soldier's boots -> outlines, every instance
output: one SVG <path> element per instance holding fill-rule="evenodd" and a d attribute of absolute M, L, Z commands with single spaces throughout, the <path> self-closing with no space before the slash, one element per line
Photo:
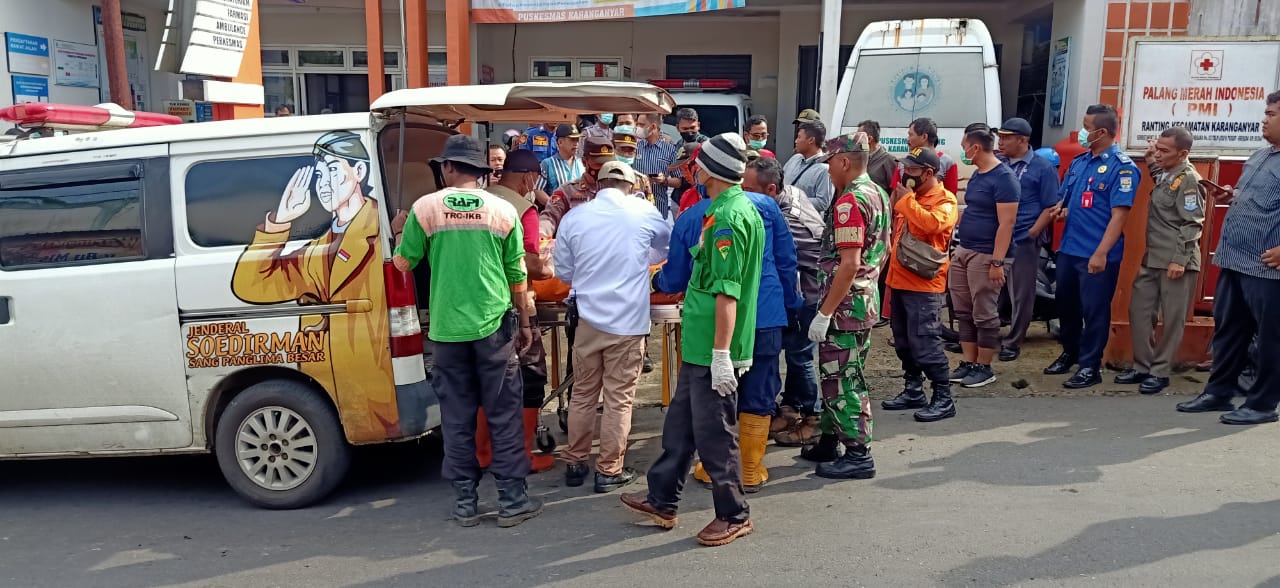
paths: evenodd
<path fill-rule="evenodd" d="M 883 401 L 881 405 L 884 410 L 897 411 L 923 408 L 929 403 L 924 391 L 924 379 L 920 376 L 906 376 L 903 391 L 892 400 Z"/>
<path fill-rule="evenodd" d="M 816 468 L 816 475 L 823 478 L 834 479 L 870 479 L 875 477 L 875 465 L 868 447 L 864 445 L 846 447 L 844 455 L 832 462 L 819 464 Z"/>
<path fill-rule="evenodd" d="M 957 411 L 951 395 L 951 383 L 932 383 L 933 395 L 929 405 L 913 414 L 914 419 L 920 422 L 933 422 L 956 416 Z"/>
<path fill-rule="evenodd" d="M 803 448 L 800 453 L 800 458 L 810 461 L 821 463 L 830 462 L 836 460 L 840 455 L 840 449 L 841 445 L 836 435 L 832 434 L 822 434 L 816 443 Z"/>

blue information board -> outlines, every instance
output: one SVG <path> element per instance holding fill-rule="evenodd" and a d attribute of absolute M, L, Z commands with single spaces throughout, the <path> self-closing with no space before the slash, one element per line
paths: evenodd
<path fill-rule="evenodd" d="M 13 104 L 19 104 L 29 102 L 49 102 L 49 78 L 42 77 L 18 75 L 11 76 L 13 97 Z"/>
<path fill-rule="evenodd" d="M 9 72 L 14 73 L 20 73 L 42 75 L 50 75 L 50 44 L 48 38 L 9 32 L 5 32 L 5 41 Z"/>

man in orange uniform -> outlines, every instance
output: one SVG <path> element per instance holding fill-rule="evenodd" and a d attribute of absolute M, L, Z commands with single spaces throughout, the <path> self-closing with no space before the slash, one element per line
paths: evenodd
<path fill-rule="evenodd" d="M 916 148 L 902 159 L 902 186 L 910 191 L 895 194 L 894 209 L 896 213 L 887 281 L 895 307 L 891 319 L 895 349 L 904 369 L 905 388 L 896 398 L 881 403 L 885 410 L 922 409 L 913 414 L 918 422 L 931 422 L 955 416 L 956 411 L 951 397 L 949 363 L 939 335 L 942 329 L 941 316 L 950 262 L 945 256 L 959 214 L 956 197 L 938 181 L 937 174 L 941 164 L 936 152 L 929 148 Z M 913 263 L 910 270 L 902 261 L 902 248 L 917 248 L 929 246 L 941 255 L 942 262 L 935 267 Z M 933 399 L 927 403 L 923 386 L 925 376 L 932 382 Z M 915 239 L 918 243 L 904 244 L 904 239 Z"/>

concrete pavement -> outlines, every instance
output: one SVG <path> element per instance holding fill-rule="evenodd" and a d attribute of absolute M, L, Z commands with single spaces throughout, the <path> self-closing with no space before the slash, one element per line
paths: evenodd
<path fill-rule="evenodd" d="M 962 399 L 958 418 L 930 425 L 917 424 L 906 414 L 876 413 L 878 478 L 870 481 L 835 482 L 814 478 L 792 450 L 771 447 L 767 460 L 773 481 L 750 499 L 758 532 L 724 548 L 699 548 L 692 537 L 711 517 L 709 493 L 689 486 L 679 526 L 668 533 L 639 525 L 615 497 L 562 487 L 562 468 L 531 478 L 531 490 L 548 502 L 544 516 L 508 531 L 489 521 L 471 530 L 448 523 L 449 488 L 438 479 L 438 449 L 433 442 L 360 451 L 350 482 L 326 503 L 306 510 L 274 512 L 249 508 L 223 484 L 210 457 L 0 463 L 0 586 L 674 586 L 679 585 L 778 586 L 801 582 L 816 586 L 1033 586 L 1084 585 L 1151 586 L 1280 586 L 1272 555 L 1280 546 L 1280 485 L 1270 459 L 1280 448 L 1276 425 L 1237 429 L 1217 424 L 1215 415 L 1181 415 L 1172 410 L 1177 397 L 1127 397 Z M 657 456 L 661 413 L 651 408 L 638 413 L 629 461 L 644 470 Z M 496 508 L 491 481 L 482 485 L 483 507 Z"/>

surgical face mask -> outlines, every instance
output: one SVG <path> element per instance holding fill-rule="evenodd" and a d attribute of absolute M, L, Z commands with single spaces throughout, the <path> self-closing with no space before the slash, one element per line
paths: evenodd
<path fill-rule="evenodd" d="M 620 162 L 624 163 L 628 165 L 632 165 L 635 160 L 635 156 L 629 156 L 615 155 L 616 160 Z"/>
<path fill-rule="evenodd" d="M 1090 131 L 1082 127 L 1078 133 L 1078 141 L 1081 146 L 1087 149 L 1091 147 L 1092 142 L 1089 138 Z"/>
<path fill-rule="evenodd" d="M 749 147 L 756 150 L 763 149 L 766 144 L 766 140 L 756 140 L 754 139 L 749 141 Z"/>
<path fill-rule="evenodd" d="M 605 113 L 600 115 L 600 121 L 606 125 L 611 125 L 614 121 L 614 114 L 610 113 Z"/>

